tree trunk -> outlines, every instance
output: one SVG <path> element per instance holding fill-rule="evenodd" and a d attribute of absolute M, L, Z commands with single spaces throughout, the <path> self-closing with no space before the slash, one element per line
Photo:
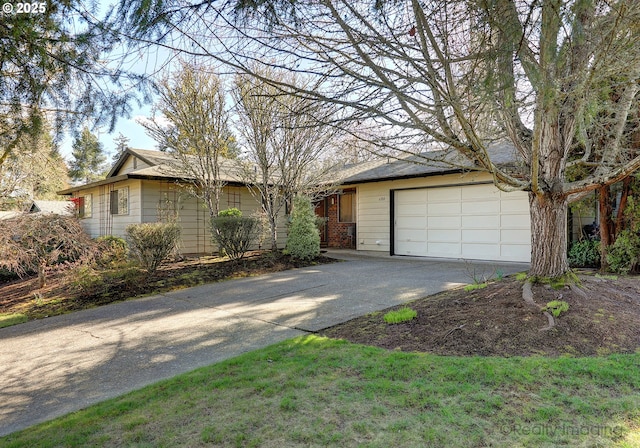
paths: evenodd
<path fill-rule="evenodd" d="M 38 279 L 39 289 L 42 289 L 46 284 L 46 274 L 45 272 L 46 268 L 46 264 L 44 263 L 38 263 Z"/>
<path fill-rule="evenodd" d="M 277 221 L 274 216 L 271 214 L 269 216 L 270 231 L 271 237 L 271 249 L 274 253 L 278 250 L 277 241 Z"/>
<path fill-rule="evenodd" d="M 599 213 L 600 240 L 601 258 L 601 271 L 606 272 L 608 269 L 607 258 L 608 248 L 614 241 L 614 233 L 612 215 L 612 213 L 610 185 L 599 187 L 598 191 Z"/>
<path fill-rule="evenodd" d="M 624 213 L 628 201 L 628 197 L 631 189 L 632 176 L 627 176 L 623 181 L 623 187 L 620 202 L 618 206 L 618 210 L 616 220 L 615 228 L 616 236 L 620 231 L 624 230 Z"/>
<path fill-rule="evenodd" d="M 570 270 L 567 257 L 567 218 L 568 202 L 565 197 L 546 193 L 540 196 L 530 192 L 529 195 L 531 226 L 531 262 L 530 275 L 532 276 L 552 278 L 562 276 Z"/>

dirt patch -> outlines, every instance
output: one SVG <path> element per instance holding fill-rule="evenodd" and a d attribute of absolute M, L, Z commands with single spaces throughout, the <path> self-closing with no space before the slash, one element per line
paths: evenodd
<path fill-rule="evenodd" d="M 0 283 L 0 313 L 22 313 L 27 315 L 30 320 L 98 306 L 143 295 L 163 292 L 233 278 L 245 277 L 319 264 L 336 262 L 337 260 L 322 256 L 311 262 L 303 262 L 284 255 L 258 251 L 249 253 L 241 262 L 233 263 L 227 259 L 213 256 L 188 258 L 163 264 L 154 274 L 150 275 L 143 271 L 132 267 L 118 270 L 105 270 L 82 276 L 79 271 L 59 271 L 49 273 L 46 287 L 38 290 L 38 280 L 34 277 Z"/>
<path fill-rule="evenodd" d="M 547 285 L 533 285 L 535 303 L 543 306 L 552 299 L 566 301 L 571 308 L 556 319 L 556 326 L 546 331 L 541 331 L 548 323 L 542 312 L 524 302 L 522 295 L 522 282 L 511 277 L 490 284 L 485 288 L 468 292 L 462 289 L 445 292 L 415 301 L 407 305 L 417 311 L 417 317 L 408 323 L 388 324 L 383 321 L 384 312 L 370 314 L 322 331 L 325 336 L 341 338 L 358 343 L 405 351 L 427 352 L 440 355 L 523 356 L 541 355 L 550 356 L 589 356 L 616 353 L 632 353 L 640 348 L 640 277 L 622 277 L 616 280 L 596 277 L 593 273 L 583 273 L 579 275 L 581 287 L 556 290 Z M 385 311 L 402 308 L 398 306 Z"/>

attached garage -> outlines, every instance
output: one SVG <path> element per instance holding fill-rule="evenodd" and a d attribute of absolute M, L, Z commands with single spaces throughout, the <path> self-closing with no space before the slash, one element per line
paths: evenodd
<path fill-rule="evenodd" d="M 530 223 L 528 198 L 525 192 L 513 192 L 507 193 L 499 190 L 492 184 L 474 184 L 442 187 L 433 187 L 392 190 L 392 244 L 391 253 L 395 255 L 402 255 L 491 260 L 530 262 Z"/>

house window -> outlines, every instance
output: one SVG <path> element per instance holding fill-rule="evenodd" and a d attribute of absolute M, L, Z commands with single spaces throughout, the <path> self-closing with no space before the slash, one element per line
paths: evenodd
<path fill-rule="evenodd" d="M 112 215 L 125 215 L 129 213 L 128 201 L 129 197 L 129 187 L 124 187 L 110 192 L 110 205 Z"/>
<path fill-rule="evenodd" d="M 338 196 L 339 200 L 339 222 L 348 223 L 354 223 L 356 219 L 356 210 L 355 191 L 345 191 L 344 193 Z"/>
<path fill-rule="evenodd" d="M 227 187 L 227 202 L 228 208 L 234 208 L 241 209 L 241 188 Z"/>
<path fill-rule="evenodd" d="M 77 202 L 78 216 L 80 218 L 92 218 L 92 194 L 87 194 L 89 195 L 80 196 Z"/>

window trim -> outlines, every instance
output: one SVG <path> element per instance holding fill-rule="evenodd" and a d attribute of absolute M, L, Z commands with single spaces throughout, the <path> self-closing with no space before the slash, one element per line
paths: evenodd
<path fill-rule="evenodd" d="M 344 191 L 338 195 L 338 210 L 337 217 L 339 223 L 356 223 L 356 204 L 355 200 L 356 198 L 356 194 L 355 190 Z M 351 220 L 342 220 L 342 198 L 348 195 L 351 196 L 351 210 L 350 212 L 351 216 Z"/>
<path fill-rule="evenodd" d="M 110 195 L 110 214 L 116 216 L 122 216 L 129 215 L 129 186 L 125 186 L 111 190 Z M 126 210 L 121 212 L 121 205 L 126 205 Z M 123 193 L 121 198 L 121 192 Z"/>
<path fill-rule="evenodd" d="M 82 219 L 92 218 L 92 209 L 93 207 L 92 194 L 86 194 L 78 197 L 80 200 L 78 206 L 78 217 Z M 88 214 L 87 212 L 88 209 Z"/>

